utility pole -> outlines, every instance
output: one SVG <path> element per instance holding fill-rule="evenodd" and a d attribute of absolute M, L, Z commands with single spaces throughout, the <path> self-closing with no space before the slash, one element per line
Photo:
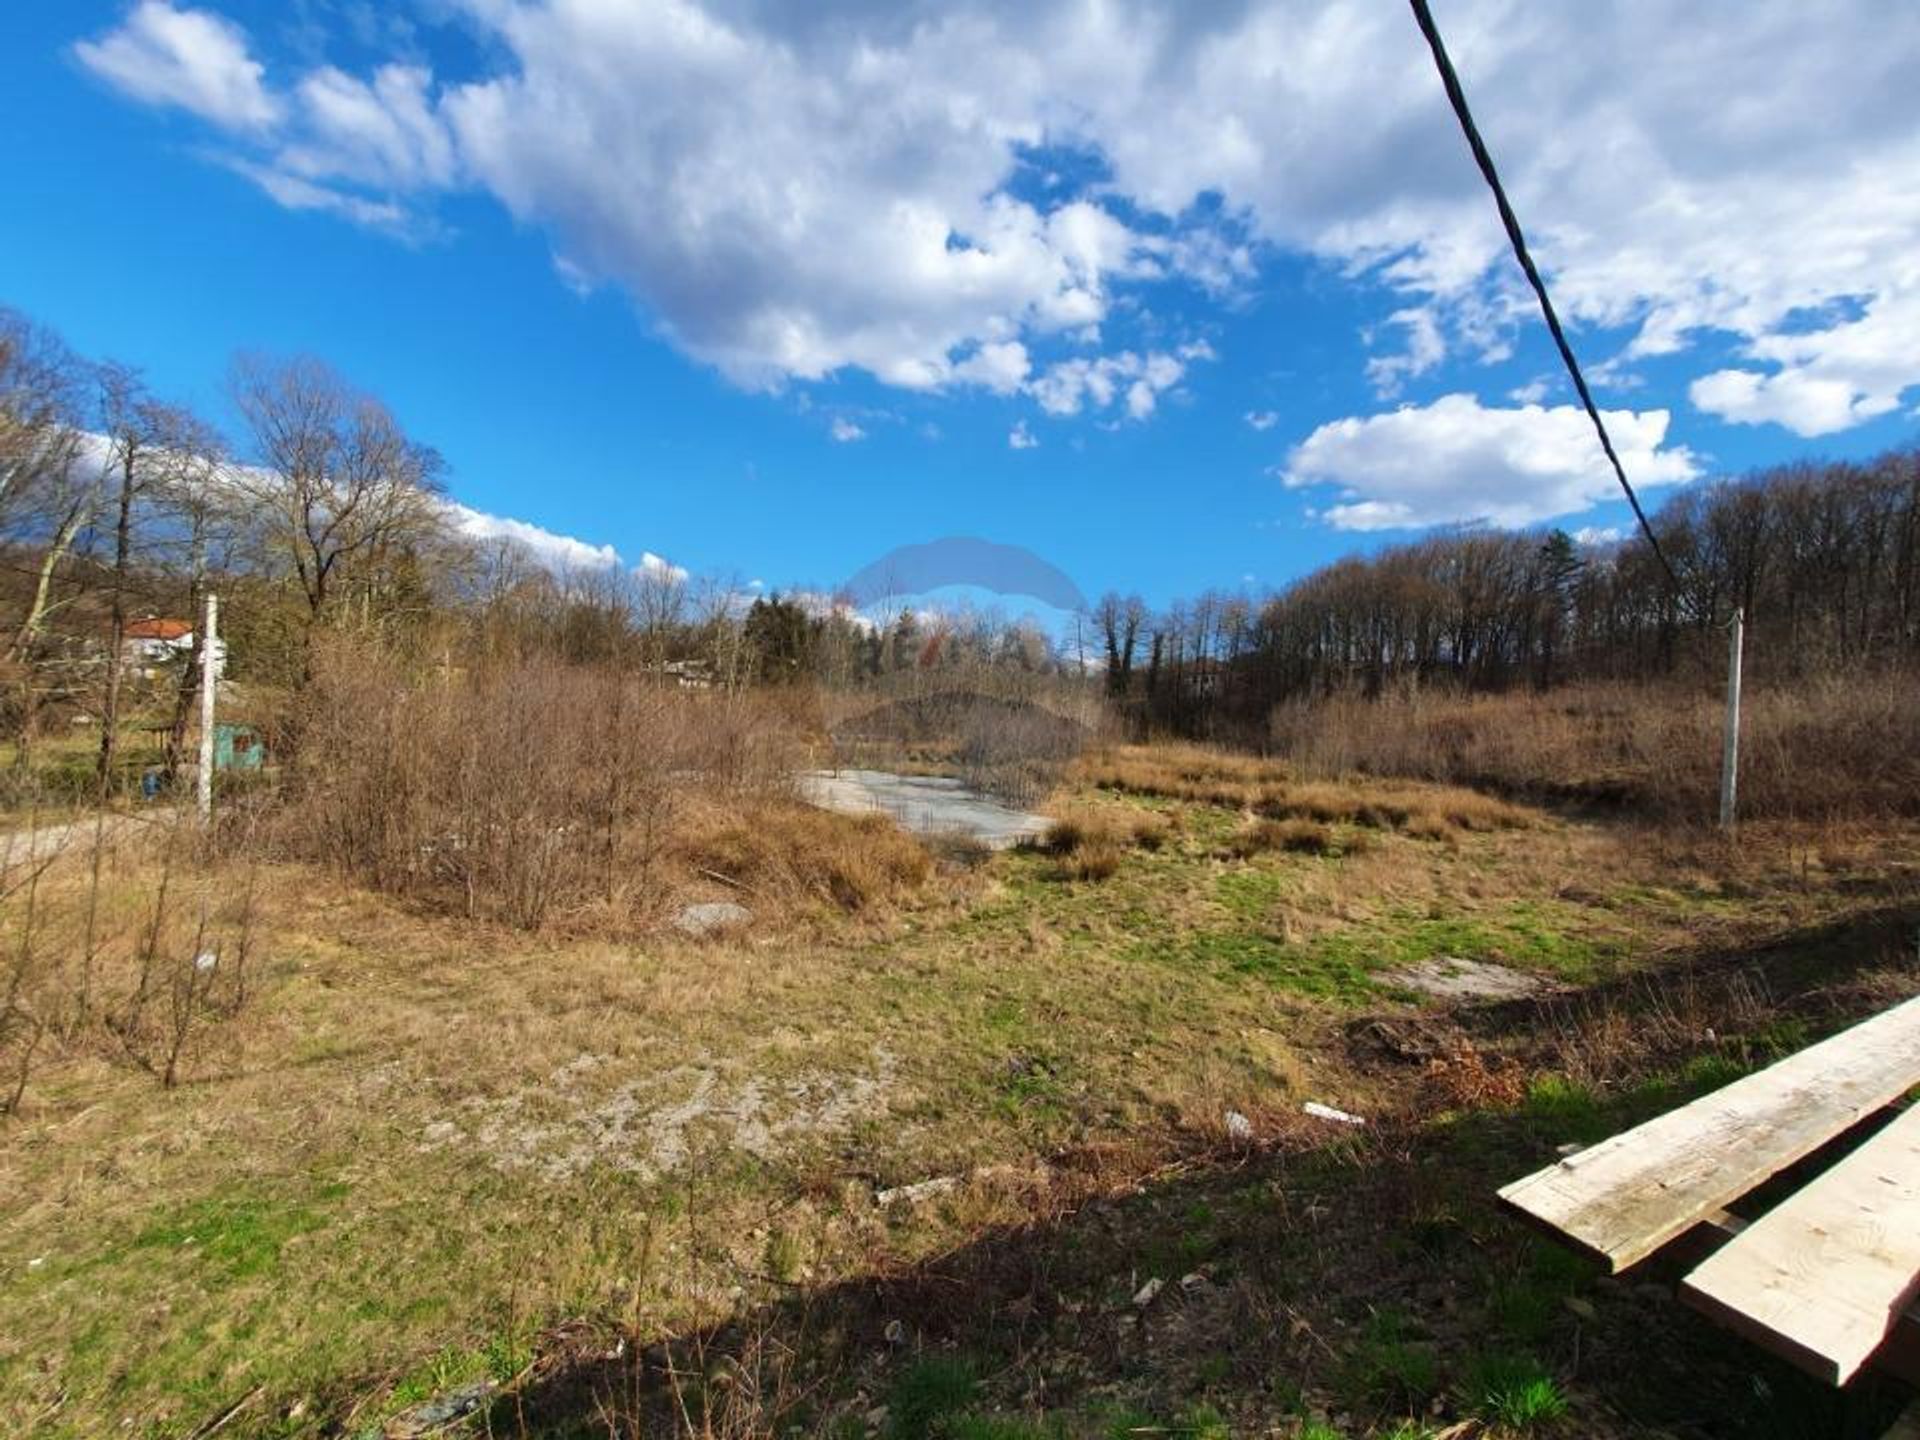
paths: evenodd
<path fill-rule="evenodd" d="M 1719 818 L 1720 827 L 1729 832 L 1735 827 L 1743 648 L 1744 613 L 1742 608 L 1735 607 L 1729 624 L 1730 638 Z"/>
<path fill-rule="evenodd" d="M 216 595 L 209 591 L 206 597 L 201 648 L 200 725 L 197 785 L 198 814 L 203 825 L 210 823 L 212 807 L 212 788 L 215 753 L 215 694 L 219 669 L 216 658 L 218 644 Z"/>

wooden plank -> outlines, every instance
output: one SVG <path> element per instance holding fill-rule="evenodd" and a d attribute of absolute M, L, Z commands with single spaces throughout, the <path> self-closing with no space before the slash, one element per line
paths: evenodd
<path fill-rule="evenodd" d="M 1897 1319 L 1889 1336 L 1872 1357 L 1869 1368 L 1920 1389 L 1920 1300 L 1915 1300 Z M 1749 1227 L 1749 1222 L 1724 1210 L 1711 1212 L 1699 1225 L 1663 1249 L 1663 1257 L 1678 1256 L 1684 1265 L 1697 1265 L 1716 1252 Z M 1910 1439 L 1920 1440 L 1920 1430 Z M 1916 1406 L 1915 1415 L 1920 1418 L 1920 1406 Z"/>
<path fill-rule="evenodd" d="M 1682 1285 L 1683 1299 L 1830 1384 L 1846 1384 L 1890 1337 L 1901 1315 L 1920 1292 L 1920 1106 L 1906 1111 L 1878 1134 L 1744 1230 L 1691 1273 Z"/>
<path fill-rule="evenodd" d="M 1500 1198 L 1522 1214 L 1549 1228 L 1616 1271 L 1624 1269 L 1920 1083 L 1920 996 L 1686 1106 L 1583 1150 L 1500 1190 Z"/>

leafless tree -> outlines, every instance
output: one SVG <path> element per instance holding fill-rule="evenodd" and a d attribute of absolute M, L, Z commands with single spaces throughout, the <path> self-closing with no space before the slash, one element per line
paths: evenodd
<path fill-rule="evenodd" d="M 293 578 L 307 607 L 309 633 L 355 579 L 371 589 L 392 578 L 395 563 L 445 530 L 445 510 L 439 494 L 440 458 L 433 450 L 410 439 L 383 402 L 355 388 L 323 362 L 304 357 L 282 362 L 245 356 L 235 364 L 231 391 L 251 438 L 255 466 L 235 468 L 235 483 L 249 494 L 261 515 L 268 559 Z"/>

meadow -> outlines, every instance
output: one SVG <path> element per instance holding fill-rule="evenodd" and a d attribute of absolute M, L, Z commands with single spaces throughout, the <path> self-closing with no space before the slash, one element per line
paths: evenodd
<path fill-rule="evenodd" d="M 1756 822 L 1738 838 L 1413 779 L 1327 775 L 1193 745 L 1098 746 L 1057 778 L 1043 841 L 997 854 L 909 840 L 885 822 L 812 812 L 769 788 L 721 815 L 692 807 L 655 862 L 676 899 L 746 899 L 752 922 L 704 937 L 678 933 L 656 907 L 558 911 L 539 927 L 461 911 L 439 886 L 377 886 L 350 865 L 260 843 L 240 905 L 232 859 L 171 853 L 153 822 L 109 841 L 101 890 L 130 932 L 176 924 L 223 931 L 221 985 L 245 937 L 245 1004 L 210 990 L 186 1027 L 170 1084 L 138 1031 L 96 1027 L 49 1038 L 0 1145 L 0 1431 L 45 1437 L 383 1434 L 986 1436 L 1794 1435 L 1875 1415 L 1876 1395 L 1824 1393 L 1683 1312 L 1658 1276 L 1606 1281 L 1494 1210 L 1492 1190 L 1549 1158 L 1773 1058 L 1916 989 L 1914 832 L 1906 823 Z M 83 917 L 90 854 L 77 847 L 34 881 L 43 943 Z M 1465 960 L 1517 978 L 1513 993 L 1429 995 L 1419 983 Z M 138 947 L 100 958 L 99 994 L 133 993 Z M 1307 1101 L 1365 1119 L 1363 1127 L 1313 1117 Z"/>

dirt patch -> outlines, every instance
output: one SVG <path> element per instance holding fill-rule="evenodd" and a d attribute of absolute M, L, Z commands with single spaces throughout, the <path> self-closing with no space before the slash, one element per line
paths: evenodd
<path fill-rule="evenodd" d="M 545 1085 L 496 1098 L 476 1098 L 463 1103 L 456 1116 L 435 1121 L 422 1131 L 421 1149 L 466 1146 L 478 1150 L 503 1171 L 534 1171 L 549 1180 L 562 1180 L 597 1166 L 651 1178 L 677 1169 L 695 1156 L 735 1151 L 769 1159 L 811 1137 L 841 1132 L 858 1120 L 885 1110 L 897 1061 L 890 1051 L 875 1049 L 871 1069 L 855 1074 L 812 1072 L 775 1080 L 738 1071 L 706 1057 L 661 1073 L 608 1084 L 609 1057 L 585 1053 L 555 1070 Z"/>
<path fill-rule="evenodd" d="M 1382 972 L 1378 978 L 1385 984 L 1449 1000 L 1511 1000 L 1543 995 L 1560 988 L 1542 977 L 1491 962 L 1436 955 L 1398 969 Z"/>

